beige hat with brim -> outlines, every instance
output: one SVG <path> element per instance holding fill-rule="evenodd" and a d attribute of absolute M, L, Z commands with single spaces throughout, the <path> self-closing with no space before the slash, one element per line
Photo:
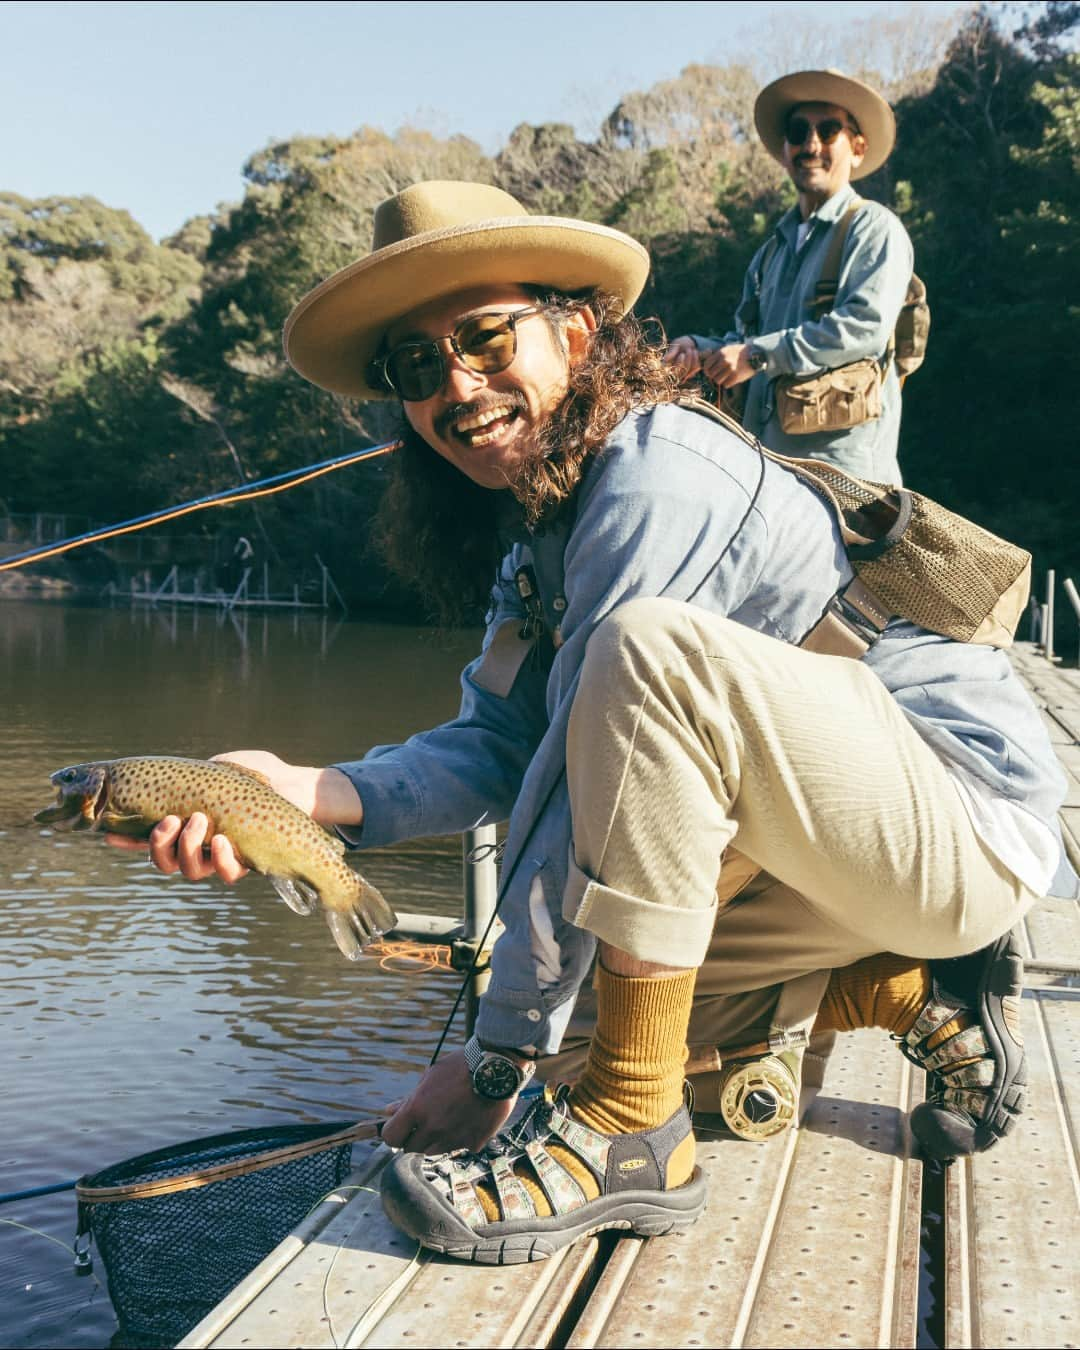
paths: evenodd
<path fill-rule="evenodd" d="M 331 392 L 369 399 L 392 397 L 386 386 L 368 384 L 368 369 L 390 324 L 426 303 L 477 285 L 535 285 L 572 293 L 595 287 L 615 295 L 626 312 L 640 296 L 649 272 L 648 252 L 631 237 L 607 227 L 573 219 L 530 215 L 516 199 L 496 187 L 468 182 L 431 181 L 414 184 L 375 209 L 373 253 L 332 275 L 297 304 L 284 325 L 284 348 L 288 361 L 306 379 Z"/>
<path fill-rule="evenodd" d="M 885 99 L 868 85 L 834 70 L 808 70 L 787 75 L 766 86 L 758 95 L 754 109 L 755 124 L 762 141 L 771 155 L 782 163 L 788 115 L 795 106 L 808 103 L 832 104 L 847 110 L 855 120 L 867 143 L 867 149 L 861 165 L 851 171 L 852 180 L 863 178 L 875 172 L 888 158 L 894 146 L 896 133 L 893 111 Z"/>

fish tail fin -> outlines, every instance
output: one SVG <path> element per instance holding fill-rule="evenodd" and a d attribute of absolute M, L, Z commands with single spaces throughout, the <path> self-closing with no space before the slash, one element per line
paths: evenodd
<path fill-rule="evenodd" d="M 318 901 L 317 892 L 309 885 L 297 879 L 276 875 L 268 874 L 268 878 L 281 898 L 293 912 L 305 917 L 313 913 Z"/>
<path fill-rule="evenodd" d="M 365 947 L 396 926 L 397 916 L 378 890 L 360 877 L 359 891 L 348 909 L 324 908 L 324 915 L 339 950 L 350 960 L 358 959 Z"/>

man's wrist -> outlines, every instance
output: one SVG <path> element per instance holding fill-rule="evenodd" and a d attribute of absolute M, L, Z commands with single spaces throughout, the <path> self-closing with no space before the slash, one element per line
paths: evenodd
<path fill-rule="evenodd" d="M 531 1080 L 536 1068 L 535 1061 L 515 1048 L 490 1048 L 482 1044 L 474 1034 L 466 1044 L 464 1054 L 466 1066 L 471 1078 L 473 1091 L 479 1097 L 489 1100 L 507 1100 L 515 1096 Z"/>
<path fill-rule="evenodd" d="M 529 1064 L 535 1065 L 538 1055 L 536 1048 L 531 1046 L 525 1047 L 508 1047 L 477 1037 L 477 1043 L 483 1050 L 498 1054 L 513 1060 L 523 1067 Z"/>
<path fill-rule="evenodd" d="M 313 818 L 325 827 L 340 826 L 357 832 L 362 828 L 364 816 L 363 806 L 358 792 L 351 779 L 341 770 L 331 765 L 315 771 Z"/>

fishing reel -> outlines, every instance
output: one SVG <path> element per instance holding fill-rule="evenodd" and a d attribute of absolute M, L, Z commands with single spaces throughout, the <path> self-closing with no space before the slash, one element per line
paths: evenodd
<path fill-rule="evenodd" d="M 763 1141 L 785 1130 L 798 1118 L 799 1084 L 796 1070 L 786 1062 L 786 1057 L 768 1055 L 763 1058 L 728 1062 L 722 1067 L 719 1094 L 720 1113 L 728 1129 L 739 1138 L 757 1142 Z"/>

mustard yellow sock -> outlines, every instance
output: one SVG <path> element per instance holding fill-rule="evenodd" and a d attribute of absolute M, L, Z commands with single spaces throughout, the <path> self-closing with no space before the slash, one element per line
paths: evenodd
<path fill-rule="evenodd" d="M 881 1027 L 897 1035 L 904 1035 L 911 1028 L 930 995 L 931 985 L 928 962 L 888 953 L 880 953 L 833 972 L 814 1026 L 814 1031 L 848 1031 L 865 1027 Z"/>
<path fill-rule="evenodd" d="M 568 1097 L 572 1118 L 604 1134 L 630 1133 L 653 1128 L 666 1122 L 682 1104 L 687 1031 L 697 970 L 671 976 L 623 977 L 598 966 L 596 976 L 597 1020 L 585 1069 Z M 547 1151 L 573 1176 L 589 1201 L 599 1196 L 599 1186 L 591 1171 L 571 1150 L 554 1140 L 546 1144 Z M 688 1181 L 694 1169 L 695 1142 L 692 1133 L 671 1153 L 666 1174 L 667 1189 Z M 551 1205 L 526 1164 L 514 1169 L 528 1191 L 540 1218 L 551 1214 Z M 475 1188 L 489 1222 L 498 1220 L 500 1213 L 494 1188 L 481 1182 Z"/>

